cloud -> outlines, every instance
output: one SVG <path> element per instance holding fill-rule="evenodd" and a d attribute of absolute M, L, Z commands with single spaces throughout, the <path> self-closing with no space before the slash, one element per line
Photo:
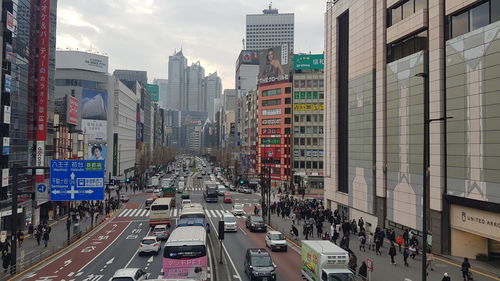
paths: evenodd
<path fill-rule="evenodd" d="M 260 14 L 269 4 L 268 0 L 129 0 L 112 1 L 91 0 L 60 0 L 58 6 L 57 47 L 63 48 L 91 50 L 109 54 L 110 72 L 117 68 L 147 70 L 149 80 L 167 77 L 168 57 L 181 48 L 188 59 L 188 65 L 199 60 L 208 74 L 217 71 L 223 82 L 224 88 L 234 88 L 234 75 L 236 58 L 242 47 L 242 40 L 245 36 L 245 22 L 247 14 Z M 295 53 L 304 52 L 323 53 L 323 20 L 326 5 L 324 0 L 274 0 L 273 5 L 282 13 L 295 13 Z"/>

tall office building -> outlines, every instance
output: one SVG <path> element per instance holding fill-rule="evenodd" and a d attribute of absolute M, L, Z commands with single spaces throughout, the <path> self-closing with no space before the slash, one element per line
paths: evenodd
<path fill-rule="evenodd" d="M 186 78 L 185 77 L 186 73 L 185 72 L 187 65 L 187 58 L 183 55 L 182 50 L 173 54 L 173 56 L 169 56 L 168 69 L 168 76 L 167 99 L 166 109 L 181 110 L 183 105 L 182 100 L 185 95 Z"/>
<path fill-rule="evenodd" d="M 500 255 L 500 234 L 498 226 L 500 219 L 500 141 L 497 134 L 500 129 L 498 120 L 500 105 L 498 98 L 500 79 L 497 70 L 500 66 L 500 5 L 498 0 L 472 0 L 468 1 L 446 0 L 411 0 L 403 1 L 340 0 L 328 2 L 325 20 L 325 208 L 338 209 L 352 220 L 363 216 L 367 231 L 373 231 L 377 226 L 393 228 L 399 231 L 410 229 L 419 234 L 425 229 L 432 233 L 432 251 L 460 257 L 476 258 L 482 255 L 493 257 Z M 429 126 L 429 145 L 424 148 L 425 125 Z M 424 165 L 426 149 L 429 154 L 428 165 Z M 423 216 L 429 220 L 424 225 Z M 424 198 L 424 187 L 428 194 Z"/>
<path fill-rule="evenodd" d="M 143 85 L 147 84 L 147 71 L 129 70 L 124 70 L 116 69 L 113 73 L 113 75 L 122 81 L 130 81 L 132 82 L 137 81 L 143 83 Z"/>
<path fill-rule="evenodd" d="M 291 53 L 293 53 L 294 45 L 294 14 L 292 13 L 279 14 L 277 9 L 273 9 L 271 5 L 269 5 L 269 9 L 265 9 L 262 14 L 251 14 L 246 16 L 246 50 L 259 50 L 287 44 Z"/>
<path fill-rule="evenodd" d="M 215 121 L 214 103 L 215 99 L 221 97 L 222 89 L 222 83 L 220 77 L 218 77 L 217 72 L 213 73 L 204 78 L 204 83 L 205 87 L 204 88 L 205 92 L 204 96 L 206 97 L 206 105 L 204 111 L 208 112 L 208 117 L 211 121 Z"/>
<path fill-rule="evenodd" d="M 186 68 L 185 74 L 186 80 L 185 86 L 186 92 L 183 98 L 182 110 L 192 111 L 205 112 L 206 104 L 206 98 L 203 93 L 203 80 L 205 72 L 204 68 L 200 64 L 199 62 L 197 62 Z"/>
<path fill-rule="evenodd" d="M 153 82 L 153 84 L 155 84 L 159 86 L 159 104 L 161 108 L 167 108 L 168 99 L 167 101 L 168 95 L 168 79 L 154 79 Z"/>

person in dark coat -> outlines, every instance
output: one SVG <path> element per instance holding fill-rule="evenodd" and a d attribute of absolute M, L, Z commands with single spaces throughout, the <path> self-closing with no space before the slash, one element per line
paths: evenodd
<path fill-rule="evenodd" d="M 396 257 L 397 251 L 393 243 L 392 243 L 390 248 L 389 250 L 389 254 L 391 258 L 391 264 L 396 265 L 396 263 L 394 259 L 395 255 Z"/>
<path fill-rule="evenodd" d="M 361 266 L 360 267 L 358 272 L 361 277 L 362 277 L 364 281 L 365 280 L 367 279 L 367 265 L 365 261 L 363 261 Z"/>
<path fill-rule="evenodd" d="M 336 229 L 335 228 L 332 236 L 332 239 L 335 244 L 337 243 L 337 239 L 339 238 L 339 231 L 338 233 Z"/>
<path fill-rule="evenodd" d="M 404 266 L 407 266 L 408 268 L 409 265 L 407 260 L 410 254 L 407 246 L 406 244 L 403 250 L 403 256 L 404 262 Z"/>
<path fill-rule="evenodd" d="M 5 251 L 2 254 L 2 265 L 4 269 L 4 272 L 7 273 L 7 271 L 10 265 L 11 261 L 11 254 L 9 252 Z"/>
<path fill-rule="evenodd" d="M 45 247 L 47 247 L 49 239 L 49 235 L 48 231 L 45 231 L 43 234 L 43 239 Z"/>
<path fill-rule="evenodd" d="M 441 281 L 451 281 L 451 279 L 448 274 L 449 273 L 444 273 L 444 275 Z"/>

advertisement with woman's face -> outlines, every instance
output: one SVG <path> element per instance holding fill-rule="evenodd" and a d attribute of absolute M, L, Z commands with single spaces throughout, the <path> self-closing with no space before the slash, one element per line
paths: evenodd
<path fill-rule="evenodd" d="M 88 151 L 88 160 L 106 160 L 107 153 L 107 149 L 106 144 L 89 144 Z"/>
<path fill-rule="evenodd" d="M 287 45 L 280 46 L 271 48 L 261 51 L 259 58 L 260 63 L 259 66 L 259 75 L 258 80 L 259 84 L 261 84 L 285 80 L 289 80 L 289 74 L 290 70 L 288 49 Z"/>

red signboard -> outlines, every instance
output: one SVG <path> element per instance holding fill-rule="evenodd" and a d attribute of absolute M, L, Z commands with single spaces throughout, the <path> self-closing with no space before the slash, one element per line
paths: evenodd
<path fill-rule="evenodd" d="M 78 125 L 78 115 L 79 103 L 78 99 L 72 96 L 68 96 L 67 111 L 67 123 L 70 124 L 74 125 Z"/>
<path fill-rule="evenodd" d="M 14 18 L 13 14 L 8 11 L 6 13 L 6 27 L 9 31 L 14 32 Z"/>
<path fill-rule="evenodd" d="M 50 0 L 40 0 L 39 23 L 38 60 L 37 76 L 38 80 L 37 89 L 36 132 L 37 147 L 36 166 L 44 166 L 44 158 L 45 142 L 47 138 L 47 124 L 48 96 L 49 64 L 50 20 Z M 44 180 L 43 170 L 38 170 L 36 174 L 36 183 L 43 182 Z"/>

